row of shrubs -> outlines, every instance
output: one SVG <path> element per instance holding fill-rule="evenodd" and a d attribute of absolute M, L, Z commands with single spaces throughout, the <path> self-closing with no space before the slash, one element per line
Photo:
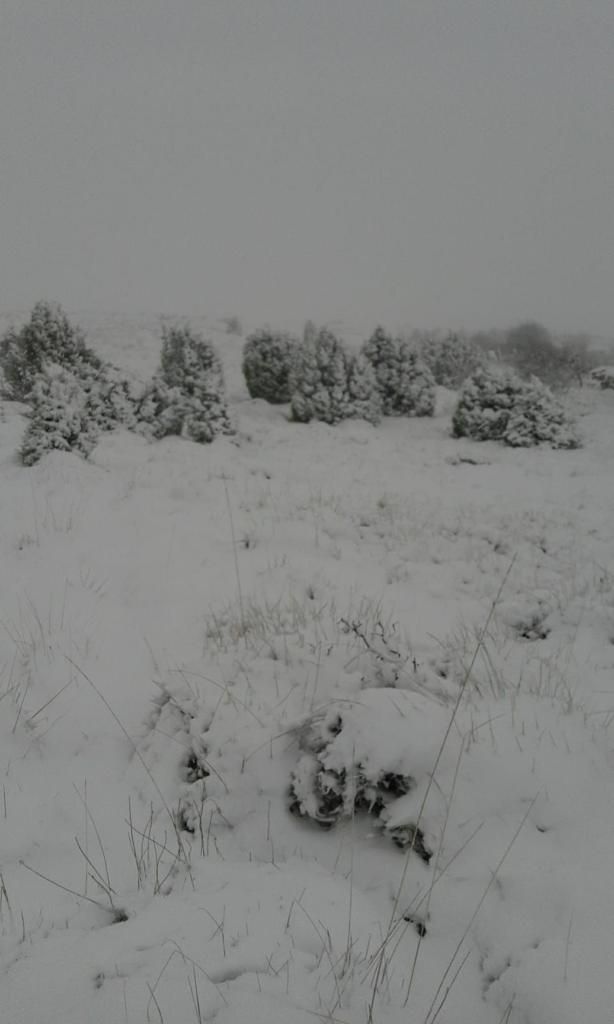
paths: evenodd
<path fill-rule="evenodd" d="M 375 376 L 374 384 L 379 395 L 382 415 L 431 415 L 434 407 L 434 384 L 456 389 L 472 373 L 484 364 L 485 356 L 470 340 L 458 335 L 424 337 L 419 341 L 393 337 L 381 327 L 377 327 L 373 334 L 362 346 L 358 355 L 350 357 L 339 340 L 326 329 L 318 331 L 309 321 L 301 342 L 285 333 L 263 329 L 248 337 L 243 354 L 243 370 L 250 396 L 271 402 L 290 403 L 298 382 L 305 374 L 305 363 L 337 364 L 340 372 L 345 367 L 345 377 L 351 380 L 353 375 L 370 378 L 365 362 L 373 369 Z"/>
<path fill-rule="evenodd" d="M 545 443 L 557 448 L 578 447 L 576 429 L 550 388 L 535 376 L 527 380 L 496 364 L 487 365 L 477 349 L 463 338 L 430 338 L 419 350 L 409 341 L 392 337 L 379 326 L 356 355 L 349 355 L 342 343 L 326 330 L 308 329 L 301 343 L 284 334 L 262 329 L 248 338 L 243 351 L 243 370 L 250 396 L 274 403 L 290 403 L 292 418 L 304 422 L 316 418 L 332 424 L 349 417 L 360 417 L 376 424 L 382 416 L 430 416 L 435 411 L 435 384 L 462 389 L 452 422 L 453 436 L 482 440 L 497 440 L 514 447 L 527 447 Z"/>
<path fill-rule="evenodd" d="M 4 396 L 28 404 L 30 408 L 28 424 L 19 454 L 25 465 L 32 465 L 50 450 L 76 451 L 87 457 L 102 433 L 121 426 L 155 439 L 178 434 L 202 443 L 209 442 L 219 434 L 233 432 L 227 408 L 221 362 L 212 345 L 183 326 L 163 327 L 159 369 L 144 386 L 126 379 L 115 366 L 102 362 L 86 344 L 83 332 L 71 324 L 60 306 L 39 302 L 34 308 L 28 322 L 18 331 L 10 328 L 0 343 L 0 368 L 3 378 L 2 392 Z"/>
<path fill-rule="evenodd" d="M 353 354 L 331 331 L 308 326 L 301 341 L 267 329 L 249 336 L 243 348 L 243 372 L 250 395 L 274 403 L 289 403 L 291 418 L 298 422 L 320 421 L 333 425 L 350 418 L 360 418 L 377 425 L 382 416 L 430 416 L 435 410 L 436 382 L 458 383 L 473 368 L 463 387 L 453 418 L 453 434 L 480 440 L 494 439 L 516 447 L 547 443 L 555 447 L 576 447 L 575 430 L 549 389 L 538 380 L 524 381 L 510 373 L 480 365 L 473 352 L 461 346 L 457 351 L 449 339 L 423 353 L 408 341 L 390 336 L 381 327 Z M 29 421 L 20 451 L 23 464 L 32 465 L 50 450 L 77 451 L 87 457 L 102 433 L 121 425 L 154 440 L 175 434 L 203 444 L 234 431 L 227 406 L 221 361 L 212 344 L 185 326 L 163 326 L 160 364 L 153 378 L 142 386 L 126 379 L 116 367 L 102 361 L 86 344 L 83 332 L 72 325 L 59 306 L 38 302 L 24 328 L 8 331 L 0 342 L 0 370 L 3 376 L 3 395 L 30 405 Z"/>
<path fill-rule="evenodd" d="M 274 403 L 290 403 L 291 417 L 298 422 L 309 422 L 312 418 L 333 424 L 349 418 L 361 418 L 376 424 L 384 416 L 432 416 L 435 406 L 435 378 L 410 343 L 390 336 L 380 327 L 357 353 L 353 353 L 327 328 L 317 329 L 309 324 L 301 342 L 285 334 L 264 329 L 247 338 L 243 352 L 243 371 L 250 396 Z"/>

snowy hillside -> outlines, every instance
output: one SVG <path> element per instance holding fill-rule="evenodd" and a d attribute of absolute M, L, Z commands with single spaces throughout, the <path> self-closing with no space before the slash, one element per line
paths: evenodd
<path fill-rule="evenodd" d="M 192 321 L 213 339 L 223 360 L 236 434 L 202 446 L 173 437 L 154 444 L 124 431 L 105 435 L 88 460 L 53 452 L 29 470 L 16 461 L 25 407 L 6 402 L 0 415 L 0 771 L 0 1020 L 5 1024 L 306 1024 L 319 1020 L 352 1024 L 601 1024 L 611 1014 L 614 820 L 614 446 L 614 392 L 583 389 L 572 396 L 585 446 L 577 451 L 517 450 L 450 438 L 451 393 L 440 388 L 435 418 L 301 425 L 288 422 L 287 409 L 249 399 L 240 371 L 242 340 L 217 323 Z M 160 346 L 156 319 L 77 317 L 96 352 L 142 378 L 154 371 Z"/>

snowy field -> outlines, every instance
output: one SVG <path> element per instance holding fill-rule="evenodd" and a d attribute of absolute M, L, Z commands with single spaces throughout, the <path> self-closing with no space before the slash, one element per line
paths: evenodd
<path fill-rule="evenodd" d="M 287 410 L 249 399 L 240 372 L 242 341 L 219 328 L 208 330 L 223 359 L 237 434 L 204 447 L 173 438 L 153 444 L 126 432 L 104 436 L 89 461 L 56 452 L 30 470 L 16 464 L 24 408 L 6 402 L 0 421 L 0 770 L 0 1020 L 5 1024 L 303 1024 L 319 1020 L 355 1024 L 596 1024 L 611 1020 L 614 826 L 614 393 L 583 388 L 572 396 L 585 446 L 577 451 L 521 450 L 454 440 L 448 434 L 454 395 L 441 389 L 434 419 L 299 425 L 287 421 Z M 379 819 L 365 808 L 328 830 L 288 810 L 290 781 L 307 800 L 315 769 L 314 736 L 328 737 L 320 763 L 350 790 L 364 779 L 411 778 L 411 791 L 390 801 Z M 160 344 L 155 321 L 78 317 L 97 353 L 144 377 L 155 369 Z M 391 840 L 414 825 L 414 848 L 403 851 Z"/>

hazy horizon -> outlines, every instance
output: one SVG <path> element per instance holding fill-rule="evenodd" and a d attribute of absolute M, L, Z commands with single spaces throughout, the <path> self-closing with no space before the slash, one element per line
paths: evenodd
<path fill-rule="evenodd" d="M 386 0 L 385 6 L 362 0 L 184 0 L 172 6 L 159 0 L 99 3 L 89 0 L 0 0 L 1 305 L 4 310 L 29 308 L 39 297 L 60 301 L 67 309 L 128 315 L 234 313 L 248 321 L 335 320 L 480 330 L 536 319 L 551 329 L 611 338 L 614 330 L 611 295 L 614 278 L 614 205 L 611 200 L 614 159 L 614 7 L 605 0 L 518 0 L 512 5 L 501 0 Z"/>

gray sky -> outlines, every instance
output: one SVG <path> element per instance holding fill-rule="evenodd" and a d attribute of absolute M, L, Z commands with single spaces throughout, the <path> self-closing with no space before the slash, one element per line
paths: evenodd
<path fill-rule="evenodd" d="M 556 328 L 614 334 L 614 1 L 601 0 L 0 0 L 0 307 L 8 309 L 50 297 L 73 309 L 235 313 L 258 320 L 347 318 L 375 324 L 480 328 L 534 318 Z"/>

